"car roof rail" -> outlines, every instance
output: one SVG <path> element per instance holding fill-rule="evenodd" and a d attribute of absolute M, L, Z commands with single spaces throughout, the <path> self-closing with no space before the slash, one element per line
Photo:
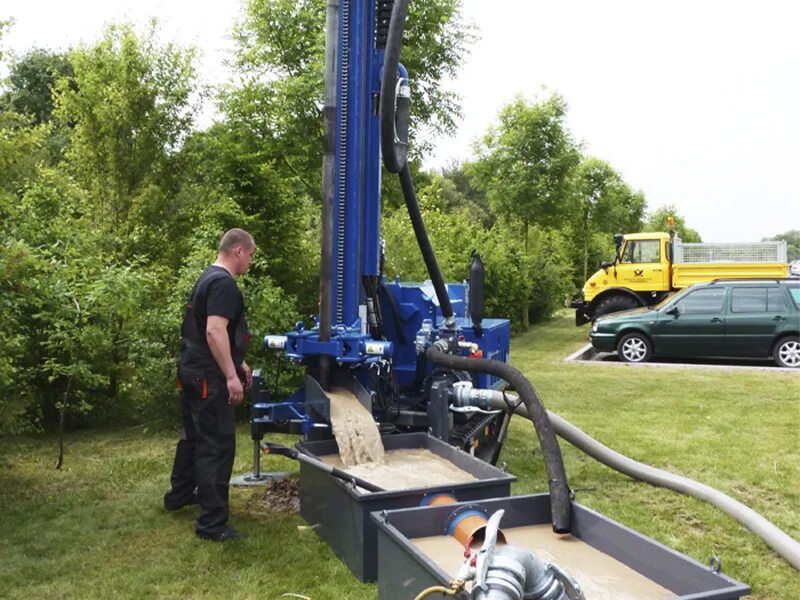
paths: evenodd
<path fill-rule="evenodd" d="M 709 282 L 710 284 L 725 283 L 757 283 L 774 282 L 778 283 L 785 282 L 797 282 L 798 278 L 785 277 L 781 278 L 769 277 L 764 278 L 717 278 Z"/>

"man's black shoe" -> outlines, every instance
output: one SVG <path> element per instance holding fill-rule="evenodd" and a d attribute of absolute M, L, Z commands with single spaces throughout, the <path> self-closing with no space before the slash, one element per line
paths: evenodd
<path fill-rule="evenodd" d="M 196 531 L 197 537 L 204 540 L 208 540 L 218 542 L 223 542 L 247 537 L 248 536 L 226 525 L 221 531 L 211 533 L 207 532 Z"/>
<path fill-rule="evenodd" d="M 171 496 L 171 492 L 164 495 L 164 507 L 167 511 L 172 512 L 176 511 L 186 506 L 192 505 L 196 505 L 198 501 L 196 493 L 192 493 L 188 498 L 181 501 L 177 501 Z"/>

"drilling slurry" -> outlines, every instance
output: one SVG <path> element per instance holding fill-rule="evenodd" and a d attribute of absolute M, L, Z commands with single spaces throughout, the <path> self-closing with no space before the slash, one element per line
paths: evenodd
<path fill-rule="evenodd" d="M 354 394 L 344 388 L 333 388 L 328 394 L 330 401 L 330 415 L 333 432 L 339 448 L 339 455 L 329 455 L 321 457 L 324 462 L 388 490 L 400 490 L 429 487 L 437 485 L 477 481 L 475 477 L 427 449 L 401 449 L 385 452 L 377 425 L 369 411 L 360 403 Z"/>
<path fill-rule="evenodd" d="M 385 459 L 383 463 L 366 463 L 347 468 L 338 455 L 329 455 L 321 457 L 323 461 L 337 468 L 342 468 L 352 475 L 368 481 L 385 489 L 393 491 L 478 481 L 476 477 L 458 467 L 449 461 L 424 448 L 390 450 L 385 452 Z"/>
<path fill-rule="evenodd" d="M 330 417 L 333 433 L 338 445 L 342 464 L 347 468 L 357 465 L 368 464 L 380 464 L 384 462 L 384 450 L 377 425 L 369 411 L 363 406 L 352 392 L 342 388 L 333 388 L 327 394 L 330 400 Z"/>
<path fill-rule="evenodd" d="M 508 544 L 526 548 L 533 551 L 543 560 L 554 563 L 567 572 L 578 581 L 586 597 L 595 600 L 663 600 L 674 598 L 675 594 L 655 583 L 614 558 L 570 535 L 556 535 L 549 525 L 533 525 L 502 529 Z M 410 540 L 418 549 L 450 576 L 455 577 L 464 559 L 464 548 L 451 536 L 438 535 L 430 537 L 418 538 Z"/>

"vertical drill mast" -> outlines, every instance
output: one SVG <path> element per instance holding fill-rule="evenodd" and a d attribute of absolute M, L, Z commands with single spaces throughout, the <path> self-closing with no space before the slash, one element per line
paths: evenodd
<path fill-rule="evenodd" d="M 334 327 L 360 327 L 359 306 L 363 304 L 362 277 L 379 275 L 379 246 L 380 180 L 379 119 L 377 113 L 377 102 L 380 91 L 380 71 L 383 61 L 383 50 L 377 45 L 376 27 L 377 9 L 375 0 L 340 0 L 338 24 L 337 80 L 335 157 L 333 179 L 333 204 L 331 268 L 331 322 Z"/>

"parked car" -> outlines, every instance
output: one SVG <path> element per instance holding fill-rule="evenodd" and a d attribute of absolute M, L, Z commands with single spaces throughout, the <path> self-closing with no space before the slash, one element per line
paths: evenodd
<path fill-rule="evenodd" d="M 616 351 L 621 361 L 636 363 L 649 361 L 653 357 L 703 357 L 772 358 L 779 367 L 800 368 L 800 281 L 792 279 L 764 280 L 719 280 L 694 285 L 665 300 L 655 307 L 635 309 L 601 317 L 594 322 L 590 336 L 592 345 L 599 351 L 609 352 Z"/>
<path fill-rule="evenodd" d="M 789 265 L 789 276 L 792 277 L 800 278 L 800 260 L 794 260 Z"/>

